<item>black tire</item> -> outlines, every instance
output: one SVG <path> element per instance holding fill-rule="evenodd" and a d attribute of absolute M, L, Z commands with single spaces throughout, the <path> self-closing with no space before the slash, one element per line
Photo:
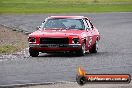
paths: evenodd
<path fill-rule="evenodd" d="M 84 56 L 86 52 L 85 49 L 85 43 L 83 43 L 80 50 L 75 53 L 80 56 Z"/>
<path fill-rule="evenodd" d="M 91 53 L 97 53 L 98 51 L 98 42 L 97 39 L 95 43 L 89 51 Z"/>
<path fill-rule="evenodd" d="M 39 54 L 39 52 L 30 48 L 29 47 L 29 52 L 30 56 L 35 57 L 37 57 Z"/>
<path fill-rule="evenodd" d="M 86 82 L 86 78 L 82 76 L 78 76 L 77 74 L 76 79 L 77 83 L 80 85 L 84 85 Z"/>

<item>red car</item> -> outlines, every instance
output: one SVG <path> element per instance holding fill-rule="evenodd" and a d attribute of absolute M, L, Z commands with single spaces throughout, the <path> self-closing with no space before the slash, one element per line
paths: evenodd
<path fill-rule="evenodd" d="M 38 29 L 38 30 L 30 34 L 29 35 L 28 42 L 29 40 L 29 50 L 30 56 L 35 57 L 37 57 L 39 54 L 39 52 L 47 53 L 54 52 L 67 52 L 74 53 L 78 55 L 86 55 L 84 54 L 88 51 L 91 53 L 97 53 L 98 47 L 98 41 L 100 40 L 100 36 L 98 31 L 88 18 L 83 16 L 51 16 L 47 18 L 46 18 L 44 22 L 42 24 Z"/>

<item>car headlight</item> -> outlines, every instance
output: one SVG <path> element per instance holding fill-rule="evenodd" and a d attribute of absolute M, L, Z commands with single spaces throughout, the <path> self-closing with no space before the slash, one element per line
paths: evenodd
<path fill-rule="evenodd" d="M 72 41 L 73 44 L 79 44 L 80 42 L 79 43 L 79 38 L 73 38 Z"/>
<path fill-rule="evenodd" d="M 36 38 L 32 37 L 29 37 L 28 40 L 30 43 L 36 43 Z"/>

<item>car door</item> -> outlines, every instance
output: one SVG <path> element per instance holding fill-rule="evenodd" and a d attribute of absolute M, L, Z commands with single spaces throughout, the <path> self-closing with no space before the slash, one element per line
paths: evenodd
<path fill-rule="evenodd" d="M 87 21 L 87 19 L 84 19 L 84 23 L 87 37 L 86 40 L 86 46 L 87 50 L 90 48 L 93 43 L 93 35 L 92 30 L 90 26 Z"/>
<path fill-rule="evenodd" d="M 88 26 L 86 27 L 88 27 L 87 32 L 88 30 L 88 35 L 90 35 L 88 39 L 89 39 L 88 42 L 89 43 L 88 47 L 90 47 L 95 44 L 95 43 L 97 39 L 97 31 L 95 27 L 93 25 L 90 20 L 86 18 L 85 20 Z"/>
<path fill-rule="evenodd" d="M 89 31 L 92 33 L 93 41 L 92 40 L 92 45 L 96 42 L 97 38 L 97 29 L 95 28 L 90 20 L 87 20 L 87 21 L 89 25 L 91 30 Z"/>

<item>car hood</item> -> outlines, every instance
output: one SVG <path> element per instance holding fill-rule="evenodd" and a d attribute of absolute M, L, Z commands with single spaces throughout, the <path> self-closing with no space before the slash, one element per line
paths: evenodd
<path fill-rule="evenodd" d="M 62 37 L 75 36 L 79 36 L 85 31 L 83 30 L 79 30 L 75 29 L 69 30 L 71 29 L 55 29 L 57 30 L 53 29 L 55 30 L 49 29 L 45 30 L 47 29 L 43 30 L 39 30 L 34 32 L 29 35 L 29 36 L 40 37 L 55 37 L 53 38 L 58 37 Z"/>

